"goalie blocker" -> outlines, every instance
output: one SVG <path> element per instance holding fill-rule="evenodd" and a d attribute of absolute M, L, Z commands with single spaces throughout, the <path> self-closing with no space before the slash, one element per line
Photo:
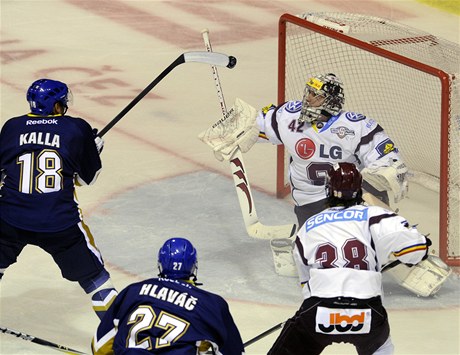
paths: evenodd
<path fill-rule="evenodd" d="M 419 296 L 426 297 L 432 296 L 438 292 L 442 285 L 448 278 L 452 271 L 449 266 L 438 257 L 433 255 L 429 255 L 428 258 L 411 267 L 401 264 L 387 272 L 399 283 L 398 284 Z"/>
<path fill-rule="evenodd" d="M 377 164 L 363 169 L 361 173 L 364 179 L 379 191 L 392 191 L 394 196 L 394 202 L 396 203 L 406 197 L 408 190 L 408 183 L 407 179 L 408 173 L 408 169 L 405 163 L 399 160 L 393 159 L 384 160 L 380 159 Z"/>

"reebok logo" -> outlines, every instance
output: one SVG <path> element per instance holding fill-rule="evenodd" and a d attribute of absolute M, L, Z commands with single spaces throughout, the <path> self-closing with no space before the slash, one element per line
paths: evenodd
<path fill-rule="evenodd" d="M 30 125 L 45 124 L 58 124 L 58 120 L 56 119 L 39 119 L 37 120 L 28 120 L 26 121 L 26 125 Z"/>

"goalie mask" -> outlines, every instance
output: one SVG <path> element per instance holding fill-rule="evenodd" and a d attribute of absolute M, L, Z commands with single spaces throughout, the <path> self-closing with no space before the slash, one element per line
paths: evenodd
<path fill-rule="evenodd" d="M 66 84 L 58 81 L 47 79 L 39 79 L 30 86 L 27 92 L 26 98 L 30 106 L 31 113 L 38 115 L 52 115 L 54 112 L 54 107 L 55 103 L 59 103 L 62 107 L 64 113 L 66 112 L 69 104 L 72 100 L 72 95 Z"/>
<path fill-rule="evenodd" d="M 171 238 L 165 242 L 163 246 L 160 249 L 158 255 L 158 260 L 159 276 L 167 278 L 176 279 L 188 280 L 191 278 L 196 279 L 197 265 L 197 252 L 191 243 L 191 242 L 184 238 Z"/>
<path fill-rule="evenodd" d="M 334 74 L 330 73 L 323 75 L 319 75 L 311 78 L 307 81 L 302 102 L 302 107 L 299 122 L 305 122 L 312 123 L 316 121 L 327 121 L 331 117 L 339 114 L 343 106 L 345 101 L 342 81 Z"/>
<path fill-rule="evenodd" d="M 326 194 L 329 199 L 335 198 L 337 199 L 350 201 L 353 200 L 359 200 L 362 195 L 362 176 L 353 163 L 347 163 L 343 162 L 341 163 L 335 163 L 328 172 L 326 179 Z"/>

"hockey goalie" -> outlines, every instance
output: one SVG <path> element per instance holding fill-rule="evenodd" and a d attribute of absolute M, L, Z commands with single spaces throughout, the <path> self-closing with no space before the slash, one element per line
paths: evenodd
<path fill-rule="evenodd" d="M 358 148 L 362 161 L 367 163 L 362 175 L 380 190 L 389 190 L 394 193 L 395 202 L 405 197 L 407 190 L 407 181 L 405 177 L 408 171 L 390 140 L 376 122 L 361 115 L 348 113 L 341 110 L 344 98 L 341 81 L 333 73 L 309 79 L 307 83 L 303 101 L 292 101 L 279 106 L 269 106 L 259 112 L 241 99 L 237 99 L 234 106 L 229 110 L 228 115 L 214 124 L 207 130 L 200 134 L 199 138 L 212 147 L 215 156 L 220 161 L 229 160 L 236 149 L 246 153 L 257 141 L 267 141 L 292 147 L 291 160 L 290 172 L 293 191 L 292 195 L 296 204 L 306 190 L 297 186 L 303 186 L 309 179 L 309 167 L 321 160 L 323 168 L 331 166 L 334 160 L 330 155 L 321 158 L 321 151 L 325 152 L 326 141 L 322 138 L 315 138 L 319 133 L 328 131 L 335 136 L 349 132 L 360 132 L 361 136 L 376 137 L 367 140 L 365 145 L 357 141 L 357 148 L 344 147 L 336 157 L 347 160 L 348 148 L 352 158 L 356 160 Z M 410 269 L 403 265 L 398 266 L 389 271 L 402 286 L 421 296 L 428 296 L 437 292 L 450 273 L 450 269 L 438 257 L 430 256 L 427 260 Z M 297 276 L 292 257 L 292 237 L 271 240 L 276 272 L 284 276 Z M 312 156 L 308 159 L 300 157 L 299 144 L 309 138 L 312 142 Z M 322 178 L 321 171 L 315 170 L 319 174 L 311 181 L 319 197 L 321 188 L 324 195 L 324 181 L 320 184 L 313 184 Z M 300 212 L 296 211 L 300 223 L 310 215 L 315 215 L 310 208 L 307 213 Z M 327 199 L 313 205 L 317 209 L 316 213 L 327 207 Z M 302 167 L 303 176 L 296 167 Z M 330 117 L 323 122 L 321 116 Z M 335 128 L 334 124 L 339 124 L 341 129 Z M 316 141 L 320 149 L 314 149 Z M 348 122 L 349 127 L 341 127 Z M 363 132 L 362 124 L 367 127 Z M 338 117 L 343 117 L 341 122 Z M 315 153 L 319 154 L 317 159 Z"/>

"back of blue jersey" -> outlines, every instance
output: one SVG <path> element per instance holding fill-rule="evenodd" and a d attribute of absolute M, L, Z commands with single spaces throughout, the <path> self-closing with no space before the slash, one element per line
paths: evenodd
<path fill-rule="evenodd" d="M 241 355 L 244 351 L 241 338 L 225 300 L 221 297 L 184 282 L 170 279 L 154 278 L 130 285 L 119 294 L 99 325 L 93 344 L 100 349 L 96 354 L 104 354 L 104 341 L 109 340 L 108 335 L 113 335 L 116 323 L 118 327 L 113 343 L 114 354 L 123 353 L 127 348 L 148 350 L 151 354 L 193 355 L 197 353 L 197 342 L 207 340 L 218 345 L 220 354 Z"/>
<path fill-rule="evenodd" d="M 90 184 L 94 182 L 101 168 L 101 161 L 95 143 L 91 127 L 84 119 L 61 115 L 49 116 L 39 116 L 28 114 L 8 120 L 2 128 L 0 135 L 0 167 L 4 180 L 0 192 L 0 217 L 8 223 L 16 227 L 37 232 L 54 232 L 63 230 L 79 222 L 81 219 L 75 194 L 75 179 L 84 184 Z"/>

